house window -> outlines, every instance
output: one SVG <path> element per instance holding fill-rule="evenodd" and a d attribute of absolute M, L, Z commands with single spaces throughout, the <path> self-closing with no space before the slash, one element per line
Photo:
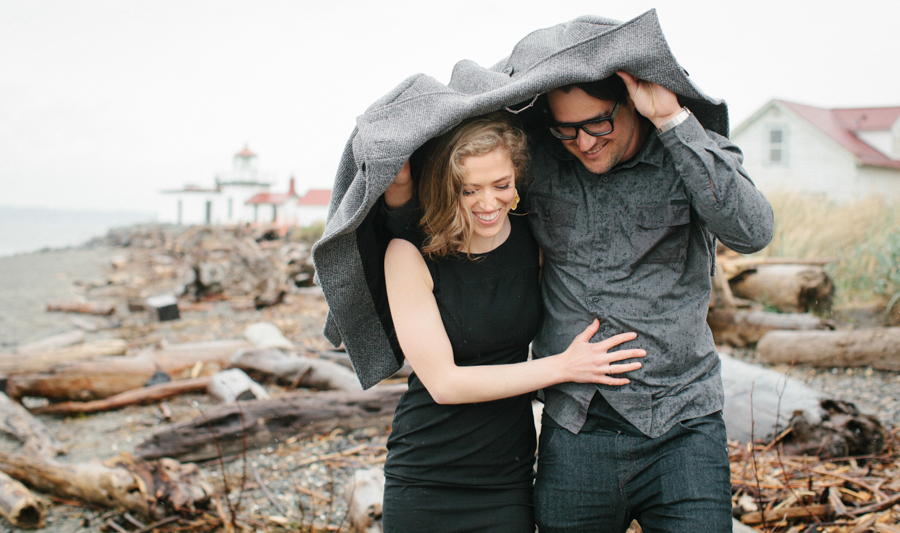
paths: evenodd
<path fill-rule="evenodd" d="M 771 164 L 778 165 L 786 164 L 787 158 L 786 127 L 782 125 L 773 125 L 766 129 L 766 139 L 765 154 L 766 162 Z"/>

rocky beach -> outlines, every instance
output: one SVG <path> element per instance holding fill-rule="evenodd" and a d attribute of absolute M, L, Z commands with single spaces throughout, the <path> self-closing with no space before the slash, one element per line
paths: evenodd
<path fill-rule="evenodd" d="M 322 357 L 333 349 L 321 332 L 328 307 L 320 290 L 310 285 L 298 259 L 277 276 L 305 283 L 271 286 L 257 285 L 251 290 L 226 289 L 223 281 L 230 275 L 250 280 L 251 272 L 227 271 L 234 262 L 227 251 L 245 237 L 213 232 L 205 237 L 204 252 L 195 258 L 202 267 L 189 272 L 162 249 L 187 255 L 187 244 L 202 242 L 188 231 L 167 235 L 148 229 L 102 238 L 85 247 L 45 251 L 0 258 L 0 351 L 7 352 L 54 335 L 81 330 L 89 339 L 126 339 L 129 356 L 148 349 L 206 341 L 242 338 L 249 325 L 261 323 L 274 324 L 302 356 Z M 158 525 L 159 531 L 226 531 L 222 516 L 233 515 L 246 531 L 350 531 L 344 488 L 355 471 L 382 464 L 389 426 L 382 424 L 358 429 L 341 429 L 279 440 L 270 445 L 225 455 L 226 462 L 213 458 L 198 462 L 202 472 L 222 496 L 217 503 L 178 522 Z M 160 403 L 127 406 L 116 410 L 71 416 L 39 415 L 40 420 L 69 451 L 58 460 L 68 463 L 103 461 L 135 453 L 136 448 L 166 426 L 192 420 L 216 409 L 216 403 L 209 394 L 194 392 L 171 397 Z M 859 368 L 764 365 L 752 349 L 732 349 L 731 355 L 743 361 L 773 368 L 830 396 L 852 402 L 878 418 L 887 428 L 900 427 L 900 373 L 867 367 Z M 96 531 L 150 531 L 148 519 L 58 496 L 46 496 L 51 502 L 43 531 L 70 533 Z M 179 294 L 179 320 L 157 321 L 135 302 L 162 293 Z M 47 312 L 47 302 L 79 299 L 111 305 L 117 310 L 111 316 Z M 0 453 L 15 454 L 22 448 L 20 440 L 0 432 Z M 198 291 L 197 274 L 219 278 L 223 286 L 215 292 Z M 288 254 L 262 237 L 257 250 L 242 253 Z M 292 387 L 266 382 L 267 391 L 274 399 L 289 393 Z M 48 404 L 44 398 L 24 397 L 23 404 L 32 410 Z M 291 254 L 308 248 L 308 244 L 297 240 Z M 20 530 L 0 520 L 0 532 Z M 269 267 L 248 261 L 256 273 Z M 746 448 L 735 443 L 734 454 Z"/>

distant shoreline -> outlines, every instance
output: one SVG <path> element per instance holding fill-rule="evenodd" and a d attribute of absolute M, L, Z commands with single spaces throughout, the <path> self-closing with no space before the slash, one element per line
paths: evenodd
<path fill-rule="evenodd" d="M 156 223 L 156 214 L 147 212 L 105 211 L 84 211 L 27 207 L 0 206 L 0 257 L 11 257 L 24 254 L 53 250 L 79 249 L 96 239 L 103 239 L 111 229 L 145 223 Z"/>

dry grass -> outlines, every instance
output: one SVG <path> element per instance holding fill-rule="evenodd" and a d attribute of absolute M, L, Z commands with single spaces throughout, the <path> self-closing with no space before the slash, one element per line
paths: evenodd
<path fill-rule="evenodd" d="M 827 258 L 834 260 L 825 268 L 835 283 L 836 293 L 835 302 L 838 306 L 868 303 L 883 303 L 900 290 L 900 205 L 885 203 L 882 199 L 873 197 L 847 205 L 838 205 L 826 199 L 792 194 L 769 195 L 775 214 L 775 233 L 772 243 L 760 253 L 768 257 Z"/>

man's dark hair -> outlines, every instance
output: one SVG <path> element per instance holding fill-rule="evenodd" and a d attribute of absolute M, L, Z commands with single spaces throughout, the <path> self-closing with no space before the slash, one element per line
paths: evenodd
<path fill-rule="evenodd" d="M 558 88 L 565 93 L 569 93 L 575 87 L 579 88 L 592 97 L 602 100 L 617 102 L 624 101 L 627 95 L 627 89 L 623 81 L 618 75 L 615 74 L 604 79 L 596 81 L 572 84 Z"/>

